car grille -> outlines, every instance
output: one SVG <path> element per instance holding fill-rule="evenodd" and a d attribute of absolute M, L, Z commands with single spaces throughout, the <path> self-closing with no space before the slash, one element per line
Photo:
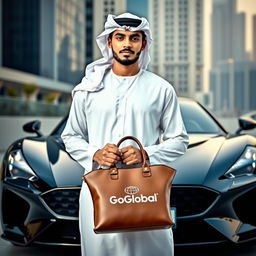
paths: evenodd
<path fill-rule="evenodd" d="M 213 202 L 214 202 L 218 195 L 219 194 L 215 192 L 209 189 L 208 189 L 201 187 L 190 187 L 174 186 L 172 187 L 171 196 L 171 206 L 177 208 L 177 216 L 181 217 L 182 216 L 187 216 L 199 214 L 203 212 L 208 209 Z"/>
<path fill-rule="evenodd" d="M 208 189 L 201 187 L 191 187 L 173 186 L 171 194 L 171 206 L 177 208 L 177 216 L 181 217 L 199 214 L 203 212 L 209 208 L 216 199 L 218 195 L 218 193 Z M 55 214 L 64 216 L 73 217 L 78 217 L 79 209 L 79 202 L 80 188 L 75 188 L 71 189 L 58 189 L 52 190 L 43 194 L 42 197 L 44 201 L 47 205 Z"/>
<path fill-rule="evenodd" d="M 225 241 L 226 239 L 223 235 L 214 228 L 204 221 L 203 219 L 197 218 L 190 219 L 188 218 L 189 219 L 178 220 L 177 223 L 177 228 L 173 230 L 174 240 L 176 245 L 185 245 L 200 243 L 220 243 Z"/>
<path fill-rule="evenodd" d="M 58 189 L 52 190 L 43 194 L 42 197 L 44 201 L 51 210 L 55 213 L 59 215 L 71 217 L 78 217 L 79 209 L 79 202 L 80 188 L 76 188 L 72 189 Z"/>

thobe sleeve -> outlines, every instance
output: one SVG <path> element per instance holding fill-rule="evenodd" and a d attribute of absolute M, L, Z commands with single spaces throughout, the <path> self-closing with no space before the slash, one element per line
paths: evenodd
<path fill-rule="evenodd" d="M 88 137 L 86 117 L 84 106 L 84 98 L 83 94 L 87 92 L 78 91 L 75 94 L 72 102 L 68 119 L 65 127 L 61 135 L 61 137 L 65 145 L 66 151 L 88 172 L 92 170 L 93 160 L 93 156 L 97 150 L 97 148 L 88 143 Z"/>
<path fill-rule="evenodd" d="M 170 166 L 172 162 L 185 153 L 187 148 L 188 142 L 188 137 L 182 118 L 180 108 L 176 94 L 173 88 L 171 87 L 166 94 L 162 114 L 160 121 L 160 128 L 162 131 L 162 143 L 156 145 L 152 145 L 144 148 L 149 156 L 150 164 L 165 164 Z"/>

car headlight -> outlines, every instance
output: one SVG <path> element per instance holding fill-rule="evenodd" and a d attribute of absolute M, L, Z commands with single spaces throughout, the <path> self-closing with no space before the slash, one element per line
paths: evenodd
<path fill-rule="evenodd" d="M 251 146 L 247 146 L 240 158 L 236 161 L 236 162 L 224 175 L 225 177 L 230 178 L 235 178 L 241 176 L 248 176 L 255 175 L 256 173 L 256 148 Z"/>
<path fill-rule="evenodd" d="M 11 151 L 8 157 L 7 168 L 8 172 L 10 177 L 14 179 L 21 178 L 33 181 L 37 180 L 38 178 L 31 168 L 29 166 L 24 158 L 22 153 L 20 149 L 16 150 Z"/>

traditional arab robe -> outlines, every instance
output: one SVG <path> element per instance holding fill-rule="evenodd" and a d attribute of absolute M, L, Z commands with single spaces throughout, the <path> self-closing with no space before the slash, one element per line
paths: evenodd
<path fill-rule="evenodd" d="M 93 160 L 93 155 L 107 143 L 116 144 L 122 137 L 130 135 L 137 137 L 142 143 L 150 159 L 150 164 L 164 164 L 171 166 L 173 161 L 186 152 L 188 137 L 182 119 L 179 106 L 175 92 L 172 86 L 162 78 L 146 70 L 149 60 L 149 48 L 152 40 L 147 20 L 128 13 L 119 16 L 109 15 L 105 27 L 105 31 L 97 37 L 97 42 L 101 50 L 103 58 L 94 62 L 87 66 L 85 75 L 80 84 L 76 86 L 72 92 L 73 99 L 67 124 L 62 134 L 62 138 L 69 154 L 83 166 L 86 173 L 99 166 Z M 86 183 L 82 183 L 80 198 L 79 224 L 81 237 L 82 256 L 172 256 L 174 247 L 172 229 L 104 234 L 95 234 L 93 230 L 94 225 L 93 218 L 93 205 L 91 195 Z M 140 71 L 135 76 L 118 76 L 111 69 L 113 62 L 112 50 L 107 48 L 107 39 L 110 33 L 117 30 L 143 31 L 146 35 L 147 45 L 145 49 L 141 54 L 139 60 Z M 126 141 L 121 145 L 126 146 L 133 143 L 130 141 Z"/>

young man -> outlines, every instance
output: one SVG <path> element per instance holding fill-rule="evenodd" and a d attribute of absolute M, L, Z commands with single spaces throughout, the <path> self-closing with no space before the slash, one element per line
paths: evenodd
<path fill-rule="evenodd" d="M 117 16 L 109 15 L 105 27 L 105 31 L 97 37 L 97 42 L 103 55 L 102 59 L 96 61 L 87 66 L 85 76 L 80 84 L 75 87 L 72 93 L 73 99 L 68 120 L 62 135 L 66 148 L 70 155 L 82 165 L 87 172 L 100 167 L 106 168 L 120 162 L 129 166 L 141 163 L 142 159 L 140 150 L 129 141 L 125 141 L 119 150 L 115 144 L 123 137 L 129 135 L 137 137 L 141 142 L 149 158 L 151 164 L 163 164 L 171 166 L 172 162 L 185 152 L 188 144 L 188 137 L 184 127 L 177 98 L 174 89 L 168 82 L 156 75 L 145 70 L 149 62 L 149 49 L 152 39 L 147 20 L 127 13 Z M 171 229 L 163 230 L 106 234 L 95 234 L 93 230 L 93 206 L 91 196 L 87 185 L 83 182 L 80 198 L 80 208 L 79 223 L 80 227 L 82 255 L 91 256 L 169 256 L 173 255 L 173 238 Z M 160 144 L 160 136 L 163 142 Z"/>

